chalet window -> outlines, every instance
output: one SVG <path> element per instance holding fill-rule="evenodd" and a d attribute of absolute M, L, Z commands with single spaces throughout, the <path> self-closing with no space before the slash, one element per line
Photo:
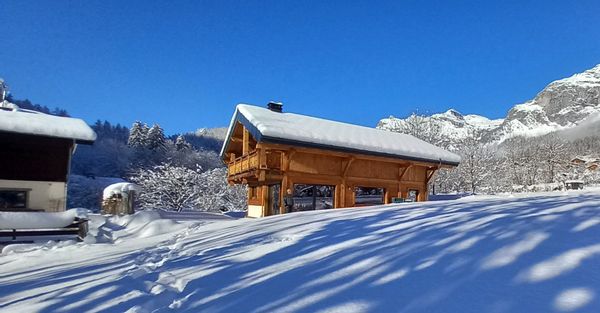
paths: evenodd
<path fill-rule="evenodd" d="M 27 198 L 28 191 L 24 190 L 0 190 L 0 209 L 23 209 L 27 208 Z"/>
<path fill-rule="evenodd" d="M 384 200 L 385 190 L 384 188 L 362 187 L 355 187 L 355 206 L 362 206 L 377 205 L 384 204 Z"/>
<path fill-rule="evenodd" d="M 335 186 L 323 185 L 316 185 L 294 184 L 293 207 L 292 212 L 315 210 L 329 209 L 334 207 Z"/>
<path fill-rule="evenodd" d="M 409 189 L 408 192 L 408 196 L 406 200 L 406 201 L 411 202 L 415 202 L 418 200 L 419 190 L 413 189 Z"/>

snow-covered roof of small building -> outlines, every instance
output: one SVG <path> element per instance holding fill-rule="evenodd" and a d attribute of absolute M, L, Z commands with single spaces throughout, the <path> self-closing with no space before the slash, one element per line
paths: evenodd
<path fill-rule="evenodd" d="M 4 101 L 4 103 L 0 103 L 0 132 L 5 132 L 52 137 L 73 139 L 82 143 L 92 143 L 96 138 L 96 133 L 83 120 L 75 118 L 55 116 L 35 111 L 20 109 L 14 104 Z"/>
<path fill-rule="evenodd" d="M 128 194 L 132 191 L 137 192 L 141 192 L 141 187 L 135 184 L 126 182 L 122 182 L 118 183 L 112 184 L 106 187 L 103 191 L 103 200 L 109 199 L 110 198 L 115 195 L 119 195 Z"/>
<path fill-rule="evenodd" d="M 274 112 L 266 108 L 244 104 L 239 104 L 232 118 L 224 145 L 221 151 L 222 158 L 226 151 L 236 123 L 239 122 L 244 125 L 258 142 L 277 143 L 349 152 L 427 162 L 440 163 L 447 165 L 458 165 L 460 161 L 460 156 L 407 134 L 388 131 L 292 113 L 284 113 Z"/>
<path fill-rule="evenodd" d="M 567 184 L 584 184 L 584 181 L 582 180 L 568 180 L 564 182 Z"/>

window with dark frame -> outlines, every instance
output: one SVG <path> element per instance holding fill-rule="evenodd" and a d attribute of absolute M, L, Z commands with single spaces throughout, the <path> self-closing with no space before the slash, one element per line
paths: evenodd
<path fill-rule="evenodd" d="M 385 188 L 369 187 L 355 187 L 355 206 L 361 206 L 380 205 L 385 203 L 384 199 L 385 193 Z"/>
<path fill-rule="evenodd" d="M 294 184 L 293 193 L 293 207 L 292 212 L 316 210 L 330 209 L 334 207 L 335 186 L 325 185 Z"/>
<path fill-rule="evenodd" d="M 27 205 L 28 191 L 26 190 L 0 190 L 0 209 L 26 209 Z"/>

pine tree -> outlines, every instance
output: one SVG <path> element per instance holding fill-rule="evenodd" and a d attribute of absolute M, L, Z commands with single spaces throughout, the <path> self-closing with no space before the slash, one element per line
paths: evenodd
<path fill-rule="evenodd" d="M 149 133 L 148 126 L 140 121 L 135 121 L 130 129 L 128 141 L 127 143 L 129 147 L 142 148 L 147 146 L 147 141 Z"/>
<path fill-rule="evenodd" d="M 183 151 L 191 149 L 191 145 L 188 143 L 183 135 L 178 135 L 175 142 L 175 146 L 177 151 Z"/>
<path fill-rule="evenodd" d="M 146 147 L 150 149 L 151 150 L 159 150 L 164 151 L 166 148 L 166 141 L 163 129 L 157 124 L 154 124 L 149 130 L 146 137 L 147 141 Z"/>

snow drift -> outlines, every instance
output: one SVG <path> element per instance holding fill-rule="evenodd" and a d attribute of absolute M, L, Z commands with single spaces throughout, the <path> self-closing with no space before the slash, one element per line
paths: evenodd
<path fill-rule="evenodd" d="M 38 229 L 61 228 L 68 226 L 74 222 L 75 217 L 83 217 L 83 212 L 76 209 L 72 209 L 62 212 L 0 212 L 0 229 Z"/>
<path fill-rule="evenodd" d="M 128 237 L 113 245 L 92 245 L 72 246 L 0 256 L 3 272 L 0 276 L 0 311 L 15 312 L 43 311 L 112 312 L 439 312 L 523 312 L 596 312 L 600 304 L 600 232 L 599 189 L 580 192 L 543 193 L 503 197 L 467 197 L 459 200 L 392 205 L 377 207 L 294 213 L 260 219 L 242 219 L 190 226 L 184 230 L 143 239 Z M 114 221 L 116 226 L 139 227 L 154 219 L 150 216 Z"/>

